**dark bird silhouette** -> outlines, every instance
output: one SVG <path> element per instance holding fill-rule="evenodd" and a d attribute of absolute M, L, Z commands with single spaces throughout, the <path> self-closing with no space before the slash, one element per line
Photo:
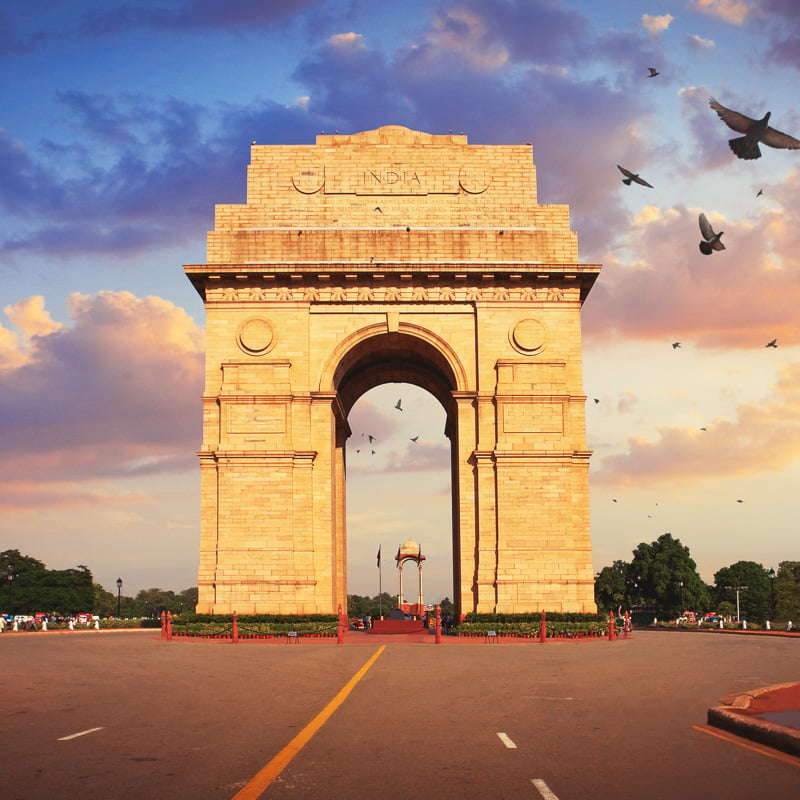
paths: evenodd
<path fill-rule="evenodd" d="M 371 454 L 374 455 L 376 454 L 376 451 L 375 450 L 371 450 Z"/>
<path fill-rule="evenodd" d="M 761 187 L 756 194 L 756 197 L 758 197 L 762 196 L 763 192 L 763 190 Z"/>
<path fill-rule="evenodd" d="M 765 345 L 765 347 L 770 348 L 770 347 L 775 348 L 777 348 L 777 339 L 773 339 Z"/>
<path fill-rule="evenodd" d="M 703 431 L 707 431 L 707 428 L 705 427 L 701 427 L 700 430 Z"/>
<path fill-rule="evenodd" d="M 673 342 L 672 344 L 672 348 L 675 349 L 682 347 L 680 342 Z"/>
<path fill-rule="evenodd" d="M 594 402 L 595 404 L 599 404 L 600 400 L 598 398 L 594 398 Z"/>
<path fill-rule="evenodd" d="M 361 452 L 360 449 L 358 449 L 355 451 L 357 455 L 358 454 Z"/>
<path fill-rule="evenodd" d="M 740 499 L 737 499 L 737 503 L 743 503 L 744 501 Z"/>
<path fill-rule="evenodd" d="M 638 173 L 634 173 L 627 169 L 619 165 L 617 165 L 621 173 L 626 176 L 622 181 L 624 184 L 629 185 L 633 182 L 650 188 L 654 188 L 652 185 L 640 177 Z"/>
<path fill-rule="evenodd" d="M 401 411 L 403 410 L 401 406 L 402 399 L 398 399 L 398 400 L 394 408 Z"/>
<path fill-rule="evenodd" d="M 419 437 L 418 435 L 414 437 L 409 438 L 411 439 L 409 440 L 415 443 L 416 443 Z"/>
<path fill-rule="evenodd" d="M 370 444 L 374 441 L 375 441 L 375 437 L 372 435 L 368 435 L 368 439 Z"/>
<path fill-rule="evenodd" d="M 702 253 L 706 255 L 710 254 L 715 250 L 725 250 L 725 246 L 721 241 L 722 231 L 715 233 L 704 213 L 700 213 L 699 218 L 699 226 L 704 240 L 699 243 L 699 248 Z"/>
<path fill-rule="evenodd" d="M 612 499 L 612 502 L 616 503 L 618 502 L 617 499 Z"/>
<path fill-rule="evenodd" d="M 782 132 L 770 127 L 768 123 L 772 112 L 767 112 L 764 117 L 759 120 L 755 120 L 721 105 L 713 97 L 708 101 L 711 107 L 729 128 L 745 135 L 728 140 L 730 148 L 738 158 L 748 160 L 756 159 L 761 157 L 759 141 L 773 148 L 784 149 L 800 149 L 800 140 Z"/>
<path fill-rule="evenodd" d="M 652 78 L 660 74 L 661 73 L 655 69 L 657 68 L 652 67 L 648 67 L 649 73 L 650 74 L 646 77 Z"/>

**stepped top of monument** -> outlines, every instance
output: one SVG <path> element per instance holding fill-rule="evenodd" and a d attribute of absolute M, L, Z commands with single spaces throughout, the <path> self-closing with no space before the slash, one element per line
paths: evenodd
<path fill-rule="evenodd" d="M 450 144 L 466 145 L 468 141 L 466 134 L 433 134 L 416 130 L 400 125 L 386 125 L 375 129 L 349 134 L 327 134 L 323 132 L 316 136 L 316 145 L 334 145 L 357 144 L 384 145 L 413 144 L 420 145 L 431 144 L 435 145 Z"/>
<path fill-rule="evenodd" d="M 247 202 L 216 206 L 215 229 L 208 234 L 208 265 L 236 265 L 248 272 L 247 265 L 291 265 L 294 270 L 339 265 L 397 264 L 414 270 L 414 265 L 451 265 L 516 264 L 576 265 L 578 257 L 577 234 L 570 229 L 569 208 L 564 204 L 539 204 L 532 144 L 504 145 L 469 144 L 466 134 L 432 134 L 397 125 L 390 125 L 351 134 L 318 134 L 314 144 L 268 145 L 253 143 L 247 175 Z"/>

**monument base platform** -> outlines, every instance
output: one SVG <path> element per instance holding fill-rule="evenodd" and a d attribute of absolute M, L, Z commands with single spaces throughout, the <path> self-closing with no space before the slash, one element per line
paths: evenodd
<path fill-rule="evenodd" d="M 422 620 L 402 620 L 381 619 L 372 621 L 372 626 L 367 634 L 405 634 L 418 632 L 426 629 Z"/>

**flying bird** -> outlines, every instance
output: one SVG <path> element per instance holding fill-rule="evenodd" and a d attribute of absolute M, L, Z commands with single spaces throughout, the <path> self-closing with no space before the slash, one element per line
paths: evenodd
<path fill-rule="evenodd" d="M 763 193 L 763 188 L 760 188 L 756 194 L 756 197 L 760 197 Z"/>
<path fill-rule="evenodd" d="M 729 128 L 745 135 L 728 140 L 730 148 L 738 158 L 748 160 L 756 159 L 761 157 L 759 142 L 774 148 L 783 149 L 800 149 L 800 140 L 770 127 L 768 123 L 772 112 L 767 112 L 764 117 L 759 120 L 755 120 L 721 105 L 713 97 L 708 101 L 711 107 Z"/>
<path fill-rule="evenodd" d="M 773 339 L 765 345 L 765 347 L 770 348 L 770 347 L 775 348 L 777 348 L 777 339 Z"/>
<path fill-rule="evenodd" d="M 598 398 L 594 398 L 594 402 L 595 404 L 599 404 L 600 400 Z"/>
<path fill-rule="evenodd" d="M 622 181 L 624 184 L 629 185 L 633 182 L 650 188 L 654 188 L 652 185 L 640 177 L 638 173 L 634 173 L 627 169 L 619 165 L 617 165 L 621 173 L 626 176 Z"/>
<path fill-rule="evenodd" d="M 418 435 L 414 437 L 409 438 L 411 439 L 409 440 L 415 443 L 416 443 L 419 437 Z"/>
<path fill-rule="evenodd" d="M 652 78 L 660 74 L 661 73 L 655 69 L 657 68 L 652 67 L 648 67 L 649 73 L 650 74 L 646 77 Z"/>
<path fill-rule="evenodd" d="M 725 245 L 721 242 L 722 230 L 718 233 L 714 232 L 704 213 L 701 212 L 699 216 L 699 224 L 703 240 L 699 243 L 699 248 L 702 253 L 706 255 L 710 254 L 715 250 L 725 250 Z"/>
<path fill-rule="evenodd" d="M 675 349 L 682 347 L 680 342 L 673 342 L 672 344 L 672 348 Z"/>
<path fill-rule="evenodd" d="M 401 405 L 402 399 L 398 399 L 398 400 L 394 408 L 401 411 L 403 410 Z"/>
<path fill-rule="evenodd" d="M 372 435 L 368 435 L 368 439 L 370 444 L 374 441 L 375 441 L 375 437 Z"/>

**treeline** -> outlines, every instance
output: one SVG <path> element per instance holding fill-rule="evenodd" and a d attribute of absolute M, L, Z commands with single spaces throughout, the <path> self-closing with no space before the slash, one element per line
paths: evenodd
<path fill-rule="evenodd" d="M 94 581 L 91 570 L 84 565 L 64 570 L 50 570 L 40 561 L 14 549 L 0 552 L 0 614 L 27 614 L 42 612 L 65 616 L 83 613 L 91 613 L 102 617 L 119 616 L 124 618 L 157 617 L 164 610 L 176 614 L 186 611 L 194 612 L 197 601 L 197 587 L 186 589 L 177 594 L 172 591 L 156 588 L 141 590 L 134 598 L 109 591 Z"/>
<path fill-rule="evenodd" d="M 752 561 L 739 561 L 715 572 L 713 584 L 706 584 L 700 576 L 688 548 L 666 532 L 654 542 L 641 544 L 633 550 L 631 562 L 615 561 L 596 574 L 595 597 L 599 609 L 604 612 L 645 608 L 659 619 L 678 619 L 686 610 L 698 613 L 714 612 L 722 616 L 743 619 L 759 624 L 766 621 L 783 622 L 800 619 L 800 561 L 782 561 L 776 570 Z"/>
<path fill-rule="evenodd" d="M 347 596 L 347 613 L 350 618 L 355 617 L 360 619 L 367 615 L 374 619 L 378 619 L 381 615 L 387 617 L 391 611 L 397 607 L 397 596 L 385 592 L 372 597 L 353 594 Z M 447 597 L 439 603 L 442 615 L 453 613 L 453 602 Z"/>

